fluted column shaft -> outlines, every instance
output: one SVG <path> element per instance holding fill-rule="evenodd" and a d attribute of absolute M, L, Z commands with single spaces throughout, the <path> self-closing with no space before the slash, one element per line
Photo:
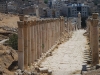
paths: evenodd
<path fill-rule="evenodd" d="M 91 21 L 91 32 L 92 30 L 91 36 L 92 40 L 91 38 L 92 42 L 91 48 L 92 52 L 92 65 L 95 66 L 97 64 L 99 64 L 99 54 L 98 50 L 99 52 L 98 43 L 98 20 L 99 22 L 98 18 L 98 14 L 97 13 L 93 13 Z"/>
<path fill-rule="evenodd" d="M 24 22 L 23 21 L 19 21 L 18 24 L 18 67 L 22 70 L 24 70 L 24 34 L 23 30 L 24 26 Z"/>

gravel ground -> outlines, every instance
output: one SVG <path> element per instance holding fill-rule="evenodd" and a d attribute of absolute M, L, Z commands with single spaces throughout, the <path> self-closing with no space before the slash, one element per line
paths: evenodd
<path fill-rule="evenodd" d="M 76 73 L 80 73 L 80 71 L 82 68 L 82 63 L 84 59 L 83 60 L 84 55 L 84 51 L 86 46 L 87 40 L 86 42 L 86 37 L 82 35 L 84 34 L 82 33 L 85 33 L 85 30 L 79 30 L 75 31 L 72 37 L 73 38 L 68 39 L 70 40 L 62 44 L 54 51 L 52 56 L 46 58 L 41 64 L 41 66 L 49 68 L 49 70 L 52 70 L 53 74 L 54 75 L 72 75 Z"/>

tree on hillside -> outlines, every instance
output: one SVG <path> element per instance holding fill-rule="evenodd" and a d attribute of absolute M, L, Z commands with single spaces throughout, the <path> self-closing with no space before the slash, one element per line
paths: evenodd
<path fill-rule="evenodd" d="M 13 49 L 18 50 L 18 35 L 17 34 L 13 34 L 9 36 L 9 44 Z"/>

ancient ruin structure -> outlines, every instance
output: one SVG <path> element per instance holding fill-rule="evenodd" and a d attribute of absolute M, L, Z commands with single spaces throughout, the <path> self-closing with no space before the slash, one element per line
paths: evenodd
<path fill-rule="evenodd" d="M 78 29 L 81 29 L 81 13 L 79 11 L 78 16 Z"/>
<path fill-rule="evenodd" d="M 39 15 L 39 8 L 37 4 L 35 8 L 36 10 L 36 14 L 37 18 L 41 17 Z"/>
<path fill-rule="evenodd" d="M 92 63 L 91 64 L 93 69 L 91 71 L 90 69 L 85 72 L 84 71 L 82 75 L 99 75 L 100 73 L 100 69 L 97 68 L 100 68 L 99 61 L 99 24 L 98 13 L 93 13 L 91 18 L 90 16 L 87 21 L 87 28 L 88 40 L 90 44 L 89 43 L 90 49 L 88 50 L 90 54 L 89 56 L 92 57 Z M 97 69 L 99 70 L 96 70 Z"/>
<path fill-rule="evenodd" d="M 99 47 L 98 42 L 98 37 L 99 39 L 98 34 L 98 21 L 99 23 L 98 18 L 98 14 L 97 13 L 93 13 L 92 16 L 93 17 L 89 20 L 90 22 L 90 26 L 89 24 L 90 30 L 90 45 L 92 53 L 92 65 L 95 66 L 97 64 L 99 64 L 99 51 L 98 53 L 99 49 L 98 45 Z"/>
<path fill-rule="evenodd" d="M 60 39 L 64 38 L 64 34 L 68 34 L 67 37 L 69 37 L 71 33 L 75 28 L 76 26 L 70 24 L 70 22 L 65 24 L 64 22 L 64 18 L 62 17 L 54 19 L 53 18 L 51 19 L 34 20 L 34 19 L 30 21 L 29 19 L 28 21 L 28 17 L 24 17 L 23 15 L 20 15 L 20 21 L 18 21 L 18 67 L 22 70 L 28 69 L 27 68 L 32 66 L 35 65 L 35 62 L 38 61 L 43 58 L 45 58 L 41 56 L 46 56 L 46 53 L 49 53 L 53 46 L 54 47 L 63 40 Z"/>

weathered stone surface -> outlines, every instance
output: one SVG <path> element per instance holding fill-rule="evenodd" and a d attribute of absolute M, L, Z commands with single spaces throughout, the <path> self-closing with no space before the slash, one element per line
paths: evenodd
<path fill-rule="evenodd" d="M 18 75 L 18 73 L 16 72 L 14 72 L 14 75 Z"/>
<path fill-rule="evenodd" d="M 0 50 L 0 73 L 7 74 L 7 75 L 14 75 L 13 72 L 11 72 L 12 69 L 14 70 L 16 66 L 18 68 L 17 65 L 18 56 L 15 50 L 12 49 L 12 48 L 5 46 L 2 45 L 2 50 Z M 8 69 L 10 69 L 8 70 Z M 13 63 L 14 63 L 14 64 Z M 10 70 L 10 71 L 9 71 Z"/>

